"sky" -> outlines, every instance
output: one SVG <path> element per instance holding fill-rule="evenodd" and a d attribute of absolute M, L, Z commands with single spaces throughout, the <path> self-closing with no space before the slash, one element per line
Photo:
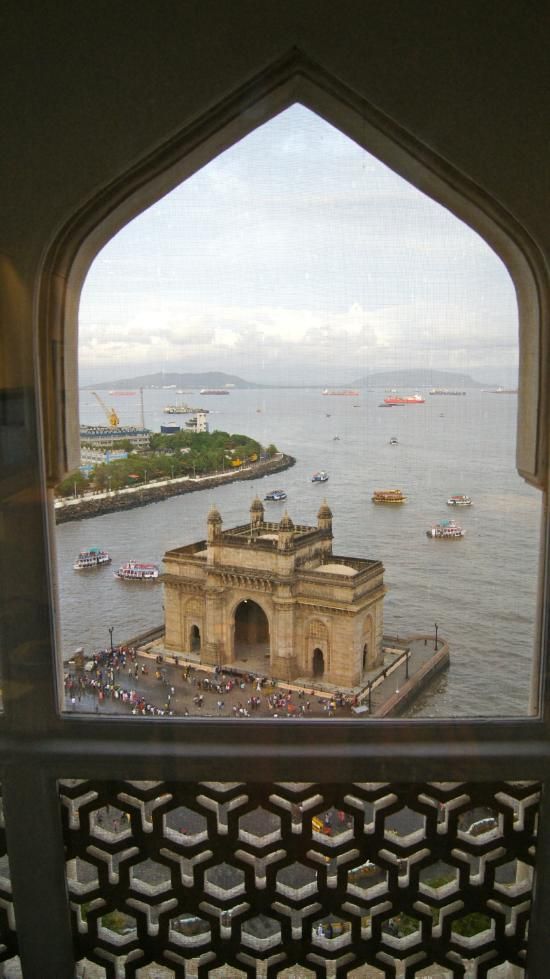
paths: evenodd
<path fill-rule="evenodd" d="M 515 381 L 518 357 L 518 318 L 514 287 L 505 266 L 475 232 L 309 110 L 296 104 L 231 147 L 131 222 L 105 246 L 92 263 L 81 294 L 79 362 L 81 384 L 160 371 L 226 371 L 259 383 L 328 384 L 349 382 L 372 372 L 427 367 L 468 373 L 477 379 L 509 384 Z"/>

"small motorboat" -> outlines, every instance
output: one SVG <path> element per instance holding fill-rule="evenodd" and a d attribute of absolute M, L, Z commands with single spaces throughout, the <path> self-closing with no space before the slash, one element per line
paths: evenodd
<path fill-rule="evenodd" d="M 265 495 L 264 500 L 270 502 L 277 502 L 282 501 L 287 499 L 287 495 L 286 492 L 280 489 L 275 490 L 271 491 Z"/>

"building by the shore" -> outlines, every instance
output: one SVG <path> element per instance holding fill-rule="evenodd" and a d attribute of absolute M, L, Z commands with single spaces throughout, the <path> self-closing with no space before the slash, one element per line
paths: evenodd
<path fill-rule="evenodd" d="M 295 525 L 286 513 L 279 522 L 266 521 L 263 503 L 256 497 L 250 508 L 250 523 L 224 530 L 220 513 L 213 507 L 208 515 L 206 539 L 167 552 L 164 557 L 165 647 L 175 652 L 198 654 L 203 664 L 244 668 L 290 682 L 298 677 L 322 680 L 344 689 L 361 685 L 364 675 L 382 662 L 384 571 L 381 561 L 334 555 L 332 551 L 332 512 L 325 502 L 318 511 L 316 526 Z"/>
<path fill-rule="evenodd" d="M 149 448 L 152 433 L 150 430 L 133 426 L 113 426 L 91 425 L 80 425 L 80 436 L 81 452 L 84 447 L 99 449 L 103 451 L 114 447 L 122 441 L 130 443 L 134 449 L 140 450 Z"/>

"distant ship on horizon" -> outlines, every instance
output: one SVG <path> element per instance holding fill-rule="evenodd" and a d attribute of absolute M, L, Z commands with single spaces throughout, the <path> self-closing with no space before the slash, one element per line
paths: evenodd
<path fill-rule="evenodd" d="M 407 396 L 401 396 L 394 394 L 384 398 L 384 404 L 392 406 L 394 405 L 425 404 L 424 399 L 418 394 Z"/>
<path fill-rule="evenodd" d="M 322 392 L 323 396 L 352 396 L 356 397 L 359 396 L 359 391 L 351 389 L 334 390 L 330 390 L 326 388 Z"/>

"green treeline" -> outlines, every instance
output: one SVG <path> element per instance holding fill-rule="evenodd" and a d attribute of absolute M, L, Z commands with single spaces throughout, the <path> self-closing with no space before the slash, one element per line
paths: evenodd
<path fill-rule="evenodd" d="M 78 470 L 68 475 L 56 488 L 56 497 L 66 497 L 80 495 L 91 490 L 108 490 L 115 491 L 129 486 L 143 485 L 153 481 L 188 476 L 200 476 L 237 469 L 244 465 L 275 456 L 278 450 L 272 443 L 264 450 L 257 441 L 245 435 L 216 431 L 209 433 L 197 433 L 183 431 L 173 434 L 152 434 L 148 451 L 134 452 L 129 442 L 121 441 L 115 442 L 112 449 L 129 451 L 127 459 L 116 459 L 111 462 L 98 464 L 91 470 L 88 477 Z"/>

